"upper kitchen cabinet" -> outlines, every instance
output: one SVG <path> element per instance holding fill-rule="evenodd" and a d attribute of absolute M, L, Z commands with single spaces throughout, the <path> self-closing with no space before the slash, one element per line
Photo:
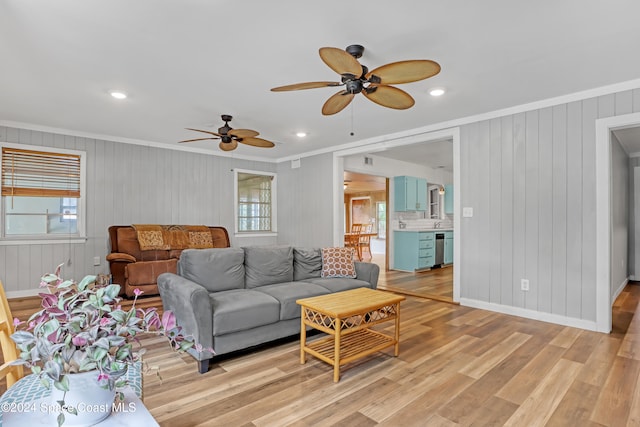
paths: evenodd
<path fill-rule="evenodd" d="M 427 207 L 427 182 L 425 178 L 420 178 L 408 176 L 396 176 L 394 179 L 394 209 L 396 212 L 407 211 L 426 211 Z"/>
<path fill-rule="evenodd" d="M 454 195 L 453 193 L 454 189 L 453 185 L 445 185 L 444 204 L 444 208 L 445 214 L 453 214 L 454 212 L 454 203 L 453 201 Z"/>

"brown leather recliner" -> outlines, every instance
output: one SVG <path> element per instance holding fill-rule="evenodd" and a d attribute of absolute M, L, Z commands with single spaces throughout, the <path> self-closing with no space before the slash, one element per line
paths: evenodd
<path fill-rule="evenodd" d="M 121 292 L 132 298 L 134 294 L 134 288 L 144 291 L 144 295 L 155 295 L 159 293 L 156 282 L 158 275 L 166 272 L 177 273 L 177 262 L 183 249 L 165 249 L 141 250 L 136 231 L 133 226 L 109 226 L 110 253 L 105 257 L 109 263 L 112 282 L 121 285 Z M 209 228 L 212 236 L 213 247 L 219 248 L 231 246 L 226 228 L 214 226 Z"/>

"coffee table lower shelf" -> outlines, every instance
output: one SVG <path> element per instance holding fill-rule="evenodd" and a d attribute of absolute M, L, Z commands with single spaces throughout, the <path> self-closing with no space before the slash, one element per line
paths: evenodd
<path fill-rule="evenodd" d="M 397 341 L 392 337 L 367 329 L 361 329 L 341 336 L 340 347 L 339 364 L 342 365 L 357 359 L 395 345 Z M 335 336 L 331 335 L 308 343 L 302 350 L 332 365 L 335 365 Z"/>

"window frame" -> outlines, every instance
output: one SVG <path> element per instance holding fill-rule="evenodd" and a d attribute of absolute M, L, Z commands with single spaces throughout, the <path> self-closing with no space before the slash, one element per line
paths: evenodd
<path fill-rule="evenodd" d="M 75 150 L 45 146 L 38 146 L 0 141 L 0 165 L 2 162 L 2 148 L 7 147 L 7 148 L 64 154 L 68 154 L 75 155 L 80 157 L 80 194 L 77 205 L 77 232 L 70 234 L 50 234 L 6 235 L 5 232 L 6 219 L 5 202 L 4 198 L 9 196 L 2 196 L 0 211 L 0 245 L 33 244 L 81 243 L 86 241 L 86 201 L 87 197 L 86 192 L 86 164 L 87 160 L 85 151 Z"/>
<path fill-rule="evenodd" d="M 274 172 L 268 172 L 233 168 L 234 202 L 234 233 L 236 237 L 247 237 L 270 236 L 277 236 L 277 174 Z M 271 177 L 271 231 L 239 231 L 239 209 L 238 186 L 238 174 L 240 173 Z"/>

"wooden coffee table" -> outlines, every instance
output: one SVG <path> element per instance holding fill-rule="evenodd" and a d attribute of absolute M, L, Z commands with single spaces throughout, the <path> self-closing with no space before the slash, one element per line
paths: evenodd
<path fill-rule="evenodd" d="M 334 366 L 334 382 L 339 382 L 340 366 L 357 359 L 391 346 L 395 346 L 394 355 L 399 355 L 400 318 L 400 303 L 405 297 L 386 292 L 364 288 L 350 290 L 295 301 L 301 306 L 301 327 L 300 364 L 306 363 L 306 354 L 308 353 Z M 371 326 L 395 319 L 395 332 L 393 337 L 370 329 Z M 325 332 L 329 336 L 306 343 L 306 326 Z"/>

